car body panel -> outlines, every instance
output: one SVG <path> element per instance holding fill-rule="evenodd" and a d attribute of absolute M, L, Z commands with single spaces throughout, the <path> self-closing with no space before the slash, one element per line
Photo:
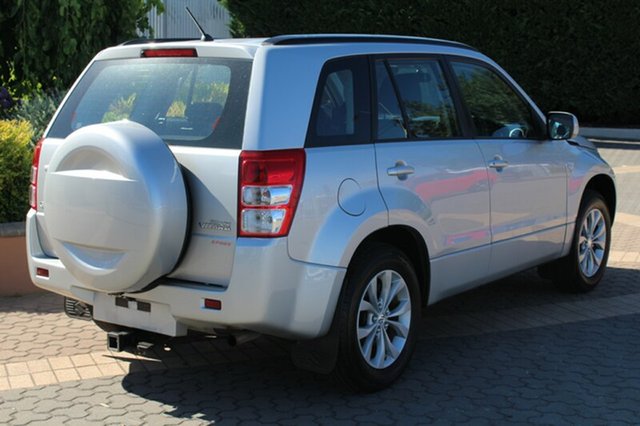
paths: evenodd
<path fill-rule="evenodd" d="M 233 272 L 231 281 L 227 287 L 200 284 L 167 278 L 160 280 L 157 286 L 147 291 L 122 295 L 137 301 L 151 303 L 157 306 L 159 313 L 145 317 L 136 312 L 119 310 L 115 304 L 115 298 L 88 288 L 71 274 L 60 260 L 45 255 L 39 245 L 34 210 L 27 215 L 26 232 L 30 254 L 28 261 L 32 280 L 37 286 L 91 305 L 100 304 L 96 318 L 127 326 L 174 336 L 186 335 L 188 329 L 211 333 L 223 329 L 239 330 L 246 329 L 290 339 L 311 339 L 325 334 L 329 329 L 346 269 L 295 261 L 288 256 L 286 238 L 272 239 L 238 238 L 232 268 Z M 204 309 L 205 298 L 221 301 L 222 310 Z M 50 272 L 48 277 L 36 276 L 36 268 L 45 268 Z"/>
<path fill-rule="evenodd" d="M 363 145 L 306 149 L 306 174 L 301 196 L 288 239 L 289 254 L 294 259 L 330 266 L 347 267 L 353 254 L 361 242 L 370 234 L 389 225 L 387 209 L 378 189 L 375 165 L 375 156 L 374 145 Z M 345 182 L 358 189 L 345 188 Z"/>
<path fill-rule="evenodd" d="M 44 204 L 27 214 L 27 240 L 30 277 L 38 286 L 97 306 L 96 318 L 126 326 L 173 335 L 185 335 L 189 329 L 209 333 L 248 330 L 293 339 L 313 339 L 328 332 L 346 274 L 355 251 L 373 234 L 401 224 L 423 238 L 428 254 L 425 285 L 429 287 L 428 304 L 502 276 L 568 254 L 582 195 L 591 178 L 604 175 L 613 182 L 613 171 L 595 151 L 566 141 L 538 141 L 507 139 L 475 139 L 467 128 L 463 136 L 449 140 L 367 141 L 359 145 L 309 147 L 305 145 L 318 83 L 324 64 L 335 58 L 366 55 L 427 56 L 434 58 L 467 58 L 477 60 L 498 71 L 530 105 L 533 112 L 542 122 L 546 117 L 506 72 L 485 55 L 462 46 L 433 43 L 322 42 L 297 45 L 264 44 L 264 39 L 195 41 L 119 46 L 100 52 L 92 62 L 138 57 L 147 48 L 195 48 L 199 57 L 215 56 L 252 59 L 242 146 L 232 149 L 173 146 L 169 147 L 180 165 L 191 197 L 190 230 L 183 256 L 174 270 L 141 293 L 124 295 L 153 305 L 156 318 L 150 322 L 137 312 L 116 310 L 113 296 L 94 291 L 71 274 L 54 251 Z M 237 237 L 238 160 L 241 150 L 273 150 L 306 149 L 306 172 L 298 205 L 288 237 L 272 239 Z M 42 146 L 38 184 L 39 201 L 47 187 L 47 166 L 65 139 L 48 137 L 49 127 Z M 415 169 L 404 181 L 387 173 L 401 160 Z M 487 165 L 498 154 L 510 163 L 500 172 Z M 221 301 L 222 310 L 203 309 L 205 297 Z M 36 274 L 37 267 L 49 270 L 49 277 Z"/>
<path fill-rule="evenodd" d="M 172 151 L 181 165 L 190 196 L 191 219 L 189 240 L 182 261 L 168 277 L 192 281 L 218 285 L 227 287 L 231 278 L 237 235 L 237 192 L 238 170 L 240 150 L 176 146 L 171 146 Z"/>
<path fill-rule="evenodd" d="M 444 141 L 430 140 L 424 141 L 390 142 L 376 144 L 377 162 L 380 190 L 388 208 L 390 225 L 407 225 L 417 230 L 426 242 L 431 263 L 442 257 L 459 255 L 472 263 L 468 267 L 462 268 L 451 274 L 441 274 L 432 269 L 430 286 L 432 294 L 442 292 L 444 287 L 456 289 L 474 282 L 478 276 L 485 276 L 488 272 L 491 246 L 490 221 L 490 188 L 484 161 L 476 142 L 467 140 Z M 399 160 L 414 168 L 416 172 L 403 179 L 388 174 L 388 169 L 394 167 Z M 474 253 L 468 257 L 460 252 L 470 252 Z"/>
<path fill-rule="evenodd" d="M 440 46 L 367 43 L 360 43 L 349 45 L 336 43 L 328 44 L 297 46 L 267 46 L 259 48 L 254 59 L 252 82 L 249 94 L 243 148 L 250 150 L 279 149 L 289 149 L 299 147 L 306 138 L 309 120 L 319 75 L 324 63 L 332 59 L 349 56 L 391 54 L 429 54 L 454 53 L 458 55 L 473 58 L 486 58 L 481 54 L 472 50 Z"/>
<path fill-rule="evenodd" d="M 492 273 L 497 274 L 504 270 L 513 270 L 543 259 L 553 258 L 562 251 L 564 240 L 564 227 L 567 221 L 567 169 L 565 152 L 571 147 L 566 142 L 522 139 L 486 139 L 477 141 L 487 163 L 487 168 L 491 183 L 491 231 L 494 248 L 492 255 L 490 269 Z M 546 233 L 545 244 L 535 244 L 535 249 L 527 250 L 524 241 L 536 241 L 535 233 L 544 232 L 558 227 L 558 232 Z M 496 157 L 509 163 L 506 167 L 497 169 L 488 166 Z M 516 252 L 519 256 L 510 256 Z"/>

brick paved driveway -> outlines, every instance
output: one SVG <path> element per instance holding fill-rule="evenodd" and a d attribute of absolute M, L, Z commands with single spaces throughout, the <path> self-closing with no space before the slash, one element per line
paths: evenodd
<path fill-rule="evenodd" d="M 172 344 L 169 351 L 157 350 L 147 358 L 106 352 L 104 334 L 91 323 L 66 318 L 61 311 L 61 298 L 50 294 L 0 299 L 0 424 L 154 424 L 262 423 L 285 424 L 318 423 L 463 423 L 480 424 L 515 423 L 564 424 L 640 424 L 640 190 L 640 149 L 618 149 L 600 149 L 617 171 L 620 195 L 618 216 L 614 231 L 610 267 L 600 288 L 587 295 L 561 294 L 530 270 L 431 306 L 424 316 L 421 337 L 409 370 L 393 388 L 371 395 L 348 395 L 327 378 L 296 370 L 288 360 L 286 345 L 278 340 L 261 339 L 233 348 L 218 340 Z"/>

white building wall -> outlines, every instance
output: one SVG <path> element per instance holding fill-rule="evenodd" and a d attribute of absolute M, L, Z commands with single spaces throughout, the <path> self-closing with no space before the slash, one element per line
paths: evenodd
<path fill-rule="evenodd" d="M 150 11 L 148 15 L 150 25 L 154 30 L 154 38 L 199 38 L 200 34 L 185 9 L 185 6 L 189 8 L 205 31 L 214 38 L 230 38 L 230 33 L 228 27 L 230 20 L 229 12 L 215 0 L 163 0 L 165 10 L 162 14 L 158 15 L 155 8 Z"/>

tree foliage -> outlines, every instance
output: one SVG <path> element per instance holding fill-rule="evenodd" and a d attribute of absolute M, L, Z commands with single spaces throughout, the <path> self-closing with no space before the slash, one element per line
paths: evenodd
<path fill-rule="evenodd" d="M 66 89 L 95 54 L 102 49 L 136 37 L 136 30 L 144 30 L 150 28 L 145 14 L 154 6 L 163 11 L 162 0 L 131 0 L 127 1 L 107 0 L 94 0 L 90 1 L 76 0 L 0 0 L 0 81 L 0 85 L 7 85 L 19 96 L 42 89 Z"/>
<path fill-rule="evenodd" d="M 355 0 L 348 2 L 340 0 L 300 0 L 296 1 L 274 0 L 223 0 L 232 17 L 231 29 L 234 36 L 265 36 L 298 33 L 378 33 L 423 36 L 449 39 L 464 42 L 476 47 L 500 63 L 529 93 L 543 110 L 566 110 L 575 112 L 584 122 L 614 124 L 640 124 L 640 32 L 640 2 L 629 0 L 592 0 L 581 2 L 570 0 L 453 0 Z"/>

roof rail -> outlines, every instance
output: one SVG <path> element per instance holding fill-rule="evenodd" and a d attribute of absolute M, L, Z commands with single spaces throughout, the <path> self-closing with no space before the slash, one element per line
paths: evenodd
<path fill-rule="evenodd" d="M 135 45 L 139 44 L 160 43 L 178 42 L 183 41 L 200 41 L 200 38 L 139 38 L 133 39 L 122 43 L 120 46 Z"/>
<path fill-rule="evenodd" d="M 298 35 L 280 35 L 269 38 L 262 42 L 263 45 L 299 45 L 329 43 L 397 43 L 416 44 L 439 45 L 462 48 L 477 51 L 477 49 L 473 47 L 463 43 L 439 39 L 407 36 L 377 35 L 353 34 L 300 34 Z"/>

